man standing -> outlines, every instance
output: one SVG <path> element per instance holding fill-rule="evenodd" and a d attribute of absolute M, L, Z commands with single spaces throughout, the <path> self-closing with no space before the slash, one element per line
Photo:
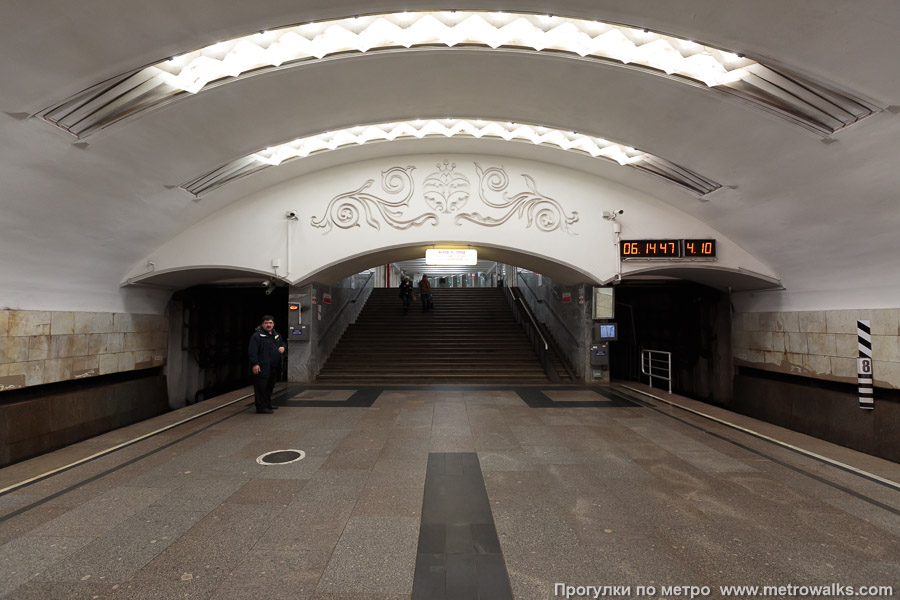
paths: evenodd
<path fill-rule="evenodd" d="M 273 409 L 271 398 L 276 380 L 280 372 L 281 361 L 285 348 L 284 340 L 274 329 L 274 318 L 270 315 L 264 315 L 261 321 L 261 325 L 251 337 L 249 345 L 249 359 L 253 376 L 256 412 L 260 414 L 273 414 Z"/>
<path fill-rule="evenodd" d="M 413 286 L 408 276 L 403 278 L 403 279 L 399 287 L 399 296 L 402 300 L 404 313 L 408 312 L 410 304 L 412 298 Z"/>
<path fill-rule="evenodd" d="M 427 275 L 423 274 L 422 278 L 419 283 L 419 288 L 421 296 L 422 310 L 423 312 L 435 307 L 432 298 L 431 285 Z"/>

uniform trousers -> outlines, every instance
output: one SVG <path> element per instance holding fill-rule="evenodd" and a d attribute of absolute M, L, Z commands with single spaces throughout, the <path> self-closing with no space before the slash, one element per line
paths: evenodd
<path fill-rule="evenodd" d="M 274 374 L 265 373 L 261 371 L 258 375 L 254 375 L 253 380 L 254 392 L 254 396 L 256 411 L 260 412 L 266 409 L 272 409 L 272 395 L 275 384 L 275 378 Z"/>

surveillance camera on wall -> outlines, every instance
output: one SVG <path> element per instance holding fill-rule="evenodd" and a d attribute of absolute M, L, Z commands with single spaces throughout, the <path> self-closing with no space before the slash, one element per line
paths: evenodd
<path fill-rule="evenodd" d="M 271 295 L 275 289 L 275 286 L 268 286 L 265 291 L 265 295 Z"/>
<path fill-rule="evenodd" d="M 286 218 L 293 220 L 294 220 L 298 219 L 298 215 L 297 211 L 291 210 L 292 211 L 287 211 L 285 214 Z"/>
<path fill-rule="evenodd" d="M 263 287 L 267 287 L 271 286 L 271 282 L 269 280 L 265 280 L 261 282 L 261 284 Z"/>
<path fill-rule="evenodd" d="M 604 219 L 609 220 L 615 220 L 617 216 L 622 215 L 625 211 L 622 209 L 611 211 L 603 211 L 602 215 Z"/>

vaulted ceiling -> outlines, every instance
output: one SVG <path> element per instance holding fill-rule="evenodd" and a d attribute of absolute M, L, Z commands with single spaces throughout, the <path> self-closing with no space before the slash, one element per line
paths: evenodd
<path fill-rule="evenodd" d="M 790 2 L 756 1 L 585 0 L 447 5 L 434 2 L 270 0 L 261 3 L 203 0 L 122 1 L 6 0 L 0 10 L 0 305 L 24 308 L 119 309 L 162 302 L 167 290 L 120 290 L 120 279 L 138 260 L 192 224 L 251 193 L 305 173 L 371 157 L 426 152 L 476 152 L 529 158 L 587 171 L 659 198 L 720 230 L 778 273 L 788 293 L 855 289 L 883 304 L 900 288 L 898 191 L 900 187 L 900 71 L 896 66 L 900 5 L 895 0 Z M 769 69 L 725 90 L 726 84 L 710 86 L 650 64 L 532 47 L 510 42 L 495 49 L 470 39 L 453 47 L 432 42 L 363 52 L 346 50 L 222 82 L 196 93 L 181 93 L 139 111 L 123 99 L 116 78 L 223 41 L 294 25 L 372 14 L 444 10 L 513 12 L 622 25 L 652 37 L 662 35 L 728 52 L 736 67 L 756 62 Z M 716 183 L 716 190 L 690 191 L 666 178 L 577 152 L 472 136 L 421 140 L 411 137 L 316 154 L 253 173 L 196 197 L 181 187 L 244 157 L 294 139 L 364 125 L 449 117 L 484 119 L 541 126 L 608 140 L 655 157 L 673 171 Z M 61 104 L 103 83 L 127 112 L 90 130 L 71 126 L 91 107 L 79 104 L 63 123 L 77 136 L 55 125 Z M 788 95 L 818 107 L 791 105 Z M 837 122 L 822 106 L 846 118 Z"/>

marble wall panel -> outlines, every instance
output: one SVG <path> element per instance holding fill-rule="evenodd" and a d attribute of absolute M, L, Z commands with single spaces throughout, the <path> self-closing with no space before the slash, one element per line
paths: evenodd
<path fill-rule="evenodd" d="M 124 351 L 124 347 L 125 333 L 110 333 L 107 338 L 108 350 L 109 353 L 116 353 Z"/>
<path fill-rule="evenodd" d="M 825 311 L 810 311 L 806 312 L 802 312 L 798 313 L 799 325 L 800 332 L 825 333 L 827 328 L 826 316 Z"/>
<path fill-rule="evenodd" d="M 32 336 L 28 337 L 29 343 L 28 361 L 45 360 L 49 357 L 50 341 L 50 336 Z"/>
<path fill-rule="evenodd" d="M 896 336 L 890 336 L 872 335 L 872 355 L 874 360 L 900 363 L 900 339 Z"/>
<path fill-rule="evenodd" d="M 43 382 L 45 361 L 33 361 L 29 362 L 22 362 L 9 364 L 9 376 L 21 375 L 25 375 L 25 386 L 39 385 Z"/>
<path fill-rule="evenodd" d="M 7 347 L 6 349 L 7 359 L 9 363 L 28 362 L 30 337 L 26 336 L 21 337 L 7 337 Z"/>
<path fill-rule="evenodd" d="M 772 333 L 772 352 L 784 352 L 786 349 L 785 333 L 780 331 Z"/>
<path fill-rule="evenodd" d="M 9 312 L 8 336 L 13 337 L 40 335 L 50 335 L 51 319 L 51 311 L 25 311 L 13 310 Z"/>
<path fill-rule="evenodd" d="M 800 354 L 804 354 L 808 353 L 807 333 L 798 333 L 792 332 L 787 334 L 786 341 L 786 348 L 788 352 Z"/>
<path fill-rule="evenodd" d="M 796 333 L 801 331 L 799 324 L 799 312 L 789 312 L 787 313 L 782 313 L 783 331 Z"/>
<path fill-rule="evenodd" d="M 759 313 L 759 318 L 758 322 L 760 331 L 766 331 L 770 332 L 783 331 L 783 320 L 779 318 L 782 313 Z"/>
<path fill-rule="evenodd" d="M 117 354 L 103 354 L 99 356 L 99 366 L 100 374 L 109 374 L 118 372 L 118 358 Z"/>
<path fill-rule="evenodd" d="M 51 329 L 50 334 L 54 336 L 61 335 L 71 335 L 75 333 L 74 330 L 75 312 L 67 312 L 53 311 L 51 314 Z"/>
<path fill-rule="evenodd" d="M 856 382 L 857 376 L 857 360 L 852 358 L 831 357 L 832 374 L 838 377 L 849 378 Z"/>
<path fill-rule="evenodd" d="M 855 358 L 859 355 L 858 336 L 855 334 L 835 334 L 836 357 Z"/>
<path fill-rule="evenodd" d="M 118 363 L 117 370 L 118 372 L 129 371 L 134 370 L 135 366 L 135 356 L 134 352 L 121 352 L 117 353 Z"/>
<path fill-rule="evenodd" d="M 109 334 L 97 333 L 88 334 L 88 355 L 100 355 L 108 352 L 108 340 Z"/>
<path fill-rule="evenodd" d="M 830 356 L 823 356 L 811 354 L 808 354 L 803 356 L 805 357 L 805 362 L 804 366 L 814 375 L 828 375 L 832 374 Z"/>
<path fill-rule="evenodd" d="M 735 314 L 733 321 L 733 353 L 738 364 L 752 364 L 757 368 L 786 373 L 801 373 L 806 376 L 841 381 L 853 381 L 856 376 L 856 360 L 859 356 L 857 332 L 857 320 L 870 320 L 872 328 L 873 359 L 881 364 L 881 377 L 877 377 L 877 385 L 900 389 L 900 309 L 861 309 L 854 310 L 748 313 Z"/>
<path fill-rule="evenodd" d="M 807 335 L 809 354 L 828 356 L 834 356 L 836 353 L 836 344 L 834 334 L 810 333 Z"/>
<path fill-rule="evenodd" d="M 120 313 L 8 310 L 0 310 L 0 377 L 9 384 L 0 387 L 0 391 L 19 385 L 29 386 L 103 374 L 164 365 L 168 342 L 168 318 L 163 315 L 144 315 Z M 7 382 L 22 382 L 15 385 Z"/>
<path fill-rule="evenodd" d="M 867 318 L 862 311 L 839 310 L 837 311 L 826 311 L 826 319 L 827 333 L 857 334 L 857 320 Z"/>
<path fill-rule="evenodd" d="M 900 336 L 900 309 L 880 309 L 872 311 L 871 326 L 873 335 Z"/>
<path fill-rule="evenodd" d="M 44 370 L 43 383 L 49 383 L 67 380 L 71 379 L 73 374 L 73 368 L 74 358 L 70 357 L 64 358 L 49 359 L 44 362 Z"/>
<path fill-rule="evenodd" d="M 749 347 L 754 350 L 769 351 L 773 351 L 773 337 L 772 332 L 766 331 L 755 331 L 749 333 Z"/>
<path fill-rule="evenodd" d="M 883 387 L 889 387 L 900 388 L 900 363 L 896 363 L 883 361 L 874 361 L 873 366 L 873 372 L 876 386 Z"/>
<path fill-rule="evenodd" d="M 118 332 L 132 332 L 132 315 L 125 313 L 115 313 L 113 316 L 113 331 Z"/>
<path fill-rule="evenodd" d="M 743 318 L 743 330 L 750 332 L 759 331 L 759 319 L 760 321 L 759 313 L 744 313 Z"/>

